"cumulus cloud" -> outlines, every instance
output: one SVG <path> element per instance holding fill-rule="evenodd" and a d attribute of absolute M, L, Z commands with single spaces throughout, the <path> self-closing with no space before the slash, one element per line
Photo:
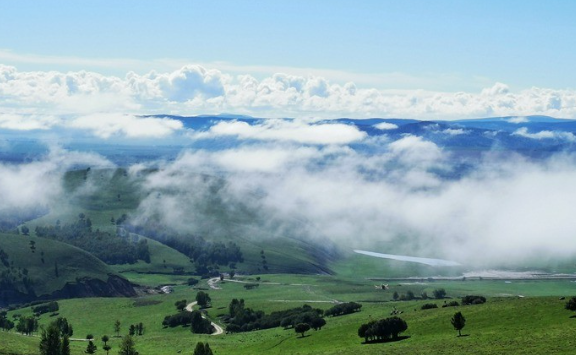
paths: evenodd
<path fill-rule="evenodd" d="M 153 137 L 155 138 L 168 136 L 174 132 L 183 129 L 183 125 L 181 121 L 166 118 L 146 117 L 137 117 L 132 115 L 114 114 L 93 114 L 77 117 L 64 126 L 75 128 L 88 130 L 94 133 L 98 137 L 106 139 L 115 136 L 125 136 L 129 138 L 148 138 Z"/>
<path fill-rule="evenodd" d="M 358 87 L 355 83 L 335 84 L 320 76 L 299 76 L 280 73 L 258 79 L 249 75 L 233 75 L 196 65 L 189 65 L 168 73 L 149 72 L 145 74 L 129 73 L 123 78 L 82 71 L 65 73 L 57 72 L 30 72 L 20 71 L 13 67 L 0 65 L 0 109 L 5 112 L 29 113 L 39 115 L 84 114 L 98 112 L 117 112 L 135 114 L 163 113 L 187 115 L 196 114 L 230 112 L 270 117 L 324 118 L 345 117 L 361 118 L 370 117 L 400 117 L 426 119 L 448 119 L 495 116 L 521 116 L 539 114 L 559 117 L 576 118 L 576 91 L 569 89 L 531 88 L 515 92 L 504 84 L 498 83 L 479 92 L 435 92 L 419 90 L 391 91 L 380 90 L 368 87 Z"/>
<path fill-rule="evenodd" d="M 207 132 L 203 132 L 196 135 L 197 138 L 203 138 L 223 136 L 233 136 L 241 139 L 294 142 L 306 144 L 347 144 L 361 140 L 366 137 L 365 133 L 360 131 L 354 126 L 342 124 L 324 123 L 314 123 L 301 120 L 289 120 L 269 119 L 256 124 L 251 124 L 241 121 L 221 121 L 210 128 Z"/>
<path fill-rule="evenodd" d="M 526 127 L 522 127 L 512 133 L 512 135 L 522 136 L 523 137 L 540 140 L 545 139 L 557 139 L 572 142 L 576 141 L 576 137 L 573 133 L 569 132 L 553 131 L 549 131 L 545 130 L 534 133 L 530 133 Z"/>
<path fill-rule="evenodd" d="M 375 124 L 374 127 L 381 130 L 393 130 L 398 128 L 399 127 L 395 124 L 386 122 L 380 122 L 382 123 Z"/>

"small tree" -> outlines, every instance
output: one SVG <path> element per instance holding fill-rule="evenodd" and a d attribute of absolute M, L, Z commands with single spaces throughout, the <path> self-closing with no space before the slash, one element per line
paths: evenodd
<path fill-rule="evenodd" d="M 117 336 L 119 336 L 121 323 L 120 322 L 119 320 L 116 320 L 114 324 L 114 330 Z"/>
<path fill-rule="evenodd" d="M 310 325 L 306 323 L 300 323 L 295 326 L 295 332 L 301 334 L 301 337 L 304 337 L 304 333 L 310 330 Z"/>
<path fill-rule="evenodd" d="M 103 348 L 104 352 L 105 350 L 107 355 L 108 355 L 110 350 L 111 350 L 111 346 L 109 345 L 104 345 Z"/>
<path fill-rule="evenodd" d="M 40 354 L 45 355 L 53 355 L 61 353 L 61 346 L 60 331 L 54 323 L 49 326 L 47 330 L 42 331 L 41 339 L 39 347 L 40 347 Z"/>
<path fill-rule="evenodd" d="M 461 312 L 456 312 L 451 320 L 451 324 L 453 325 L 454 329 L 458 331 L 458 335 L 460 338 L 461 334 L 461 330 L 464 328 L 466 320 L 464 316 L 463 316 Z"/>
<path fill-rule="evenodd" d="M 88 343 L 87 347 L 85 352 L 88 354 L 94 354 L 96 352 L 97 348 L 95 344 L 90 340 Z"/>
<path fill-rule="evenodd" d="M 440 289 L 435 289 L 433 292 L 434 297 L 437 299 L 441 299 L 445 298 L 446 294 L 446 291 L 442 288 Z"/>
<path fill-rule="evenodd" d="M 107 335 L 103 335 L 101 339 L 105 346 L 106 346 L 108 341 L 109 341 L 109 337 Z"/>
<path fill-rule="evenodd" d="M 87 334 L 86 337 L 87 340 L 91 340 L 95 338 L 94 337 L 93 334 Z"/>
<path fill-rule="evenodd" d="M 62 339 L 61 346 L 61 350 L 60 355 L 69 355 L 71 354 L 70 349 L 70 342 L 69 337 L 68 335 L 64 335 Z"/>
<path fill-rule="evenodd" d="M 206 343 L 198 342 L 194 351 L 193 355 L 213 355 L 213 353 L 208 343 Z"/>
<path fill-rule="evenodd" d="M 206 308 L 209 304 L 211 301 L 211 300 L 210 296 L 206 293 L 202 291 L 199 291 L 196 296 L 196 300 L 199 306 L 203 308 Z"/>
<path fill-rule="evenodd" d="M 323 318 L 317 317 L 318 318 L 313 318 L 311 321 L 311 327 L 315 330 L 321 330 L 321 329 L 325 324 L 326 326 L 326 322 Z"/>
<path fill-rule="evenodd" d="M 186 307 L 187 301 L 185 300 L 181 300 L 176 302 L 175 303 L 175 307 L 176 307 L 178 311 L 183 311 Z"/>
<path fill-rule="evenodd" d="M 428 299 L 428 296 L 426 292 L 424 290 L 421 294 L 421 298 L 425 300 L 426 299 Z"/>
<path fill-rule="evenodd" d="M 576 311 L 576 297 L 573 297 L 569 299 L 565 306 L 565 309 L 573 311 Z"/>
<path fill-rule="evenodd" d="M 395 301 L 398 300 L 399 296 L 398 292 L 396 290 L 393 294 L 393 298 Z"/>
<path fill-rule="evenodd" d="M 129 334 L 122 339 L 122 342 L 120 346 L 119 355 L 138 355 L 138 353 L 135 348 L 135 343 L 133 339 Z"/>
<path fill-rule="evenodd" d="M 415 296 L 413 292 L 414 291 L 408 290 L 406 294 L 406 299 L 408 300 L 412 300 L 416 297 Z"/>
<path fill-rule="evenodd" d="M 24 225 L 24 226 L 21 227 L 21 231 L 23 235 L 28 236 L 30 231 L 28 227 Z"/>

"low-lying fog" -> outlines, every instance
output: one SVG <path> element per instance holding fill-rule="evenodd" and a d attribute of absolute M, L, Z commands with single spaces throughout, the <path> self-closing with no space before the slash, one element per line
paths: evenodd
<path fill-rule="evenodd" d="M 491 265 L 506 261 L 522 262 L 536 258 L 564 258 L 576 254 L 574 205 L 576 200 L 576 157 L 570 154 L 558 154 L 545 159 L 531 160 L 514 153 L 501 154 L 486 152 L 480 158 L 468 159 L 458 158 L 431 142 L 409 135 L 394 141 L 358 136 L 350 141 L 341 138 L 350 132 L 318 132 L 325 137 L 321 142 L 314 141 L 314 132 L 304 140 L 290 139 L 291 135 L 278 134 L 259 139 L 253 137 L 234 147 L 209 150 L 183 150 L 176 160 L 137 164 L 129 167 L 129 176 L 136 177 L 147 167 L 159 167 L 159 171 L 145 175 L 144 190 L 149 192 L 136 212 L 137 217 L 158 215 L 174 227 L 218 229 L 219 213 L 237 217 L 238 233 L 248 233 L 255 238 L 271 238 L 288 232 L 306 238 L 328 238 L 345 250 L 360 249 L 383 253 L 452 260 L 465 265 Z M 0 164 L 0 213 L 19 208 L 49 205 L 63 193 L 61 179 L 66 171 L 82 164 L 93 168 L 110 167 L 111 163 L 101 156 L 53 148 L 48 155 L 32 162 L 15 165 L 6 163 Z M 217 190 L 199 174 L 221 177 L 224 182 Z M 205 206 L 215 201 L 225 210 L 214 214 Z M 351 143 L 359 139 L 370 149 L 358 150 Z M 463 163 L 470 168 L 461 172 Z M 394 246 L 384 250 L 381 245 Z M 337 136 L 328 139 L 329 133 Z"/>

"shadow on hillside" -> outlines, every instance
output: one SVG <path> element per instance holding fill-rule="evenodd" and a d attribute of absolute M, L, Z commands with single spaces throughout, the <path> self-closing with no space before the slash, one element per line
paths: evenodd
<path fill-rule="evenodd" d="M 407 339 L 411 337 L 409 336 L 400 336 L 394 339 L 375 340 L 372 341 L 362 342 L 362 344 L 370 344 L 385 343 L 389 343 L 401 341 Z"/>

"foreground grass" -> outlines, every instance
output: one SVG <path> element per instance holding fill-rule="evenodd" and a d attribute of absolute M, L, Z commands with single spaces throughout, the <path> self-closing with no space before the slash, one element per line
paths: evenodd
<path fill-rule="evenodd" d="M 284 275 L 263 275 L 259 287 L 252 290 L 245 290 L 242 283 L 225 282 L 220 290 L 208 290 L 214 305 L 208 311 L 209 317 L 218 322 L 218 316 L 226 313 L 231 298 L 245 298 L 248 307 L 268 312 L 302 305 L 306 301 L 314 307 L 325 309 L 332 306 L 330 300 L 360 301 L 370 297 L 382 297 L 381 301 L 365 302 L 361 312 L 350 315 L 327 319 L 327 325 L 320 331 L 310 331 L 305 338 L 298 338 L 293 330 L 275 329 L 218 336 L 194 335 L 186 328 L 162 329 L 161 322 L 164 316 L 175 312 L 174 301 L 182 299 L 193 300 L 197 290 L 186 286 L 178 286 L 172 294 L 133 299 L 115 298 L 61 300 L 59 315 L 67 318 L 74 326 L 76 339 L 90 333 L 98 340 L 96 344 L 101 348 L 100 337 L 105 334 L 114 337 L 113 324 L 117 318 L 122 322 L 122 334 L 126 334 L 130 324 L 142 322 L 145 326 L 145 335 L 135 338 L 139 354 L 154 354 L 191 353 L 197 341 L 208 341 L 216 354 L 372 354 L 376 353 L 399 354 L 460 354 L 464 353 L 485 354 L 550 353 L 572 354 L 576 343 L 576 319 L 570 318 L 571 314 L 563 309 L 565 302 L 557 297 L 491 297 L 485 305 L 419 310 L 423 303 L 443 304 L 442 300 L 420 300 L 400 302 L 389 302 L 389 293 L 376 290 L 367 282 L 349 283 L 331 277 Z M 407 321 L 409 328 L 406 334 L 409 338 L 398 342 L 377 344 L 364 344 L 356 334 L 359 325 L 370 320 L 388 317 L 394 307 L 403 312 L 400 316 Z M 0 353 L 29 354 L 37 353 L 38 339 L 0 331 Z M 455 296 L 457 292 L 469 290 L 480 291 L 483 285 L 494 293 L 502 293 L 498 286 L 509 288 L 510 284 L 461 282 L 453 283 L 447 294 Z M 545 282 L 534 282 L 528 285 L 513 285 L 537 294 L 549 289 L 554 293 L 560 290 L 568 293 L 573 284 L 550 285 Z M 468 321 L 462 333 L 470 336 L 458 338 L 449 321 L 455 311 L 462 311 Z M 82 354 L 86 346 L 85 342 L 72 342 L 73 354 Z M 119 339 L 112 337 L 112 354 L 117 352 Z M 40 323 L 46 326 L 53 318 L 43 314 Z M 20 309 L 8 314 L 30 314 L 30 309 Z M 207 287 L 203 281 L 198 287 Z"/>

